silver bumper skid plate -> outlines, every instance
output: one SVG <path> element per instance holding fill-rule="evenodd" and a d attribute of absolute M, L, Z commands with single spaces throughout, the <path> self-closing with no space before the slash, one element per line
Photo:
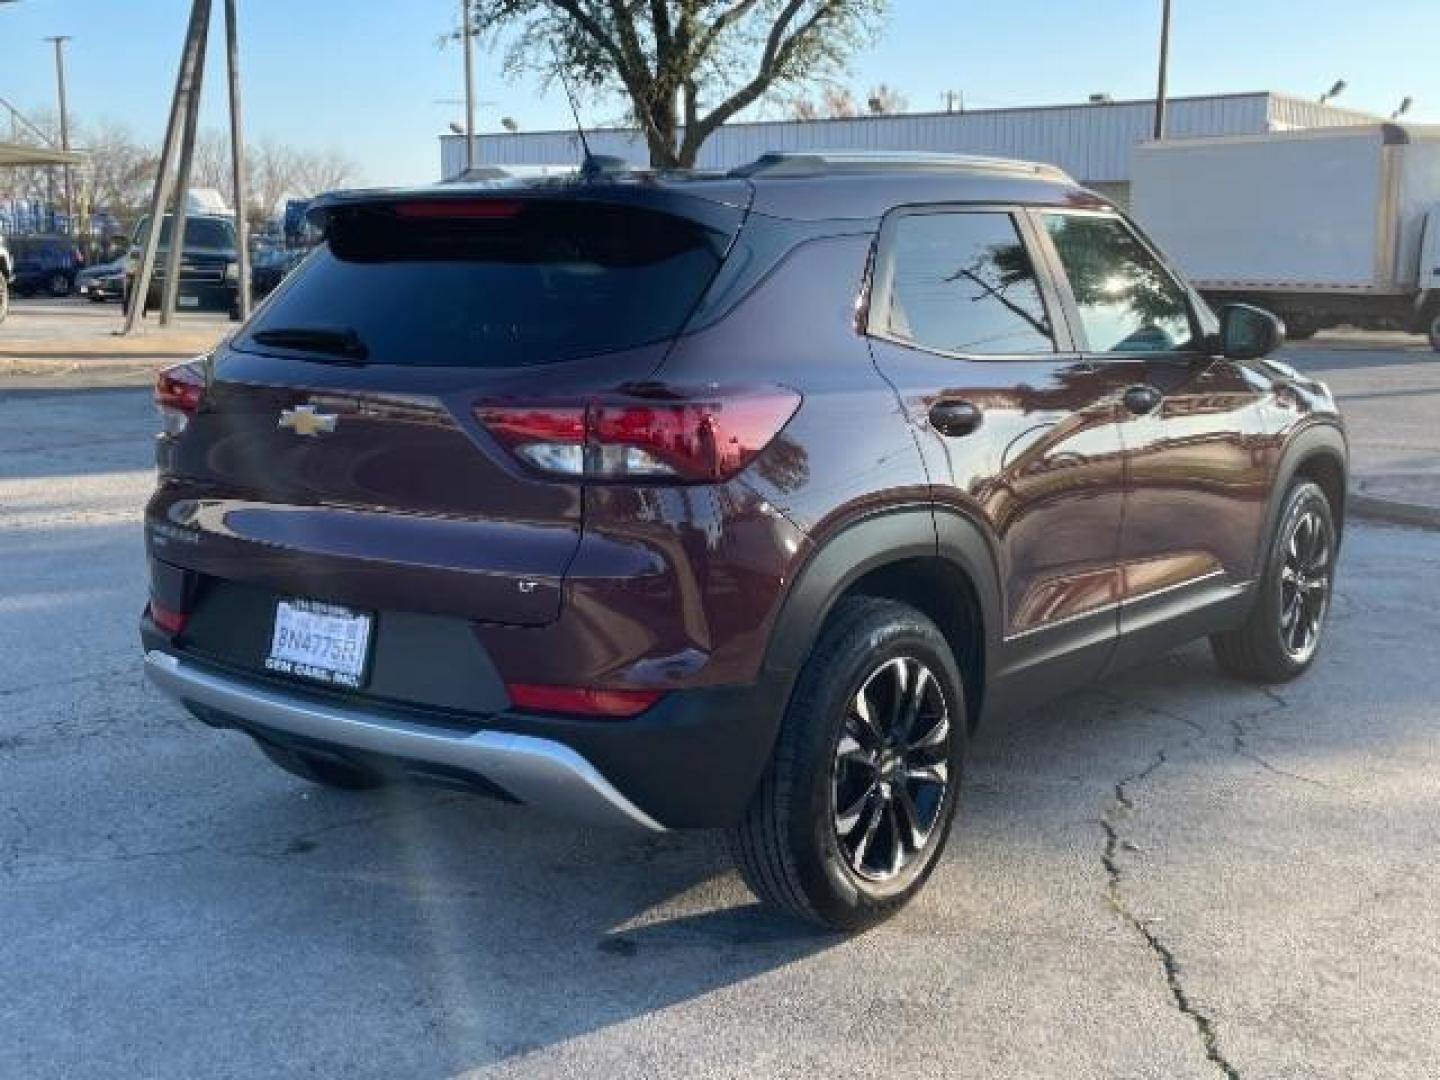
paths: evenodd
<path fill-rule="evenodd" d="M 343 748 L 440 765 L 469 772 L 504 789 L 522 803 L 594 823 L 663 831 L 663 827 L 619 792 L 588 760 L 567 745 L 537 737 L 493 731 L 461 733 L 309 701 L 203 670 L 169 654 L 154 649 L 145 655 L 145 669 L 150 680 L 169 696 L 278 731 Z"/>

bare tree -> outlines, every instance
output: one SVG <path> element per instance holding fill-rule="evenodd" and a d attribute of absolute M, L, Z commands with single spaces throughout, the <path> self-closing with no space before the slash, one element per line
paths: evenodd
<path fill-rule="evenodd" d="M 861 114 L 852 93 L 844 86 L 830 85 L 823 89 L 818 102 L 802 96 L 789 102 L 789 113 L 792 119 L 807 121 L 823 119 L 854 118 Z M 877 113 L 875 106 L 875 91 L 872 91 L 866 106 L 871 114 Z"/>
<path fill-rule="evenodd" d="M 513 31 L 507 67 L 538 69 L 553 76 L 558 68 L 589 90 L 624 95 L 632 118 L 647 139 L 651 163 L 660 168 L 693 166 L 701 146 L 718 127 L 764 97 L 829 79 L 842 70 L 851 52 L 871 38 L 888 0 L 490 0 L 476 12 L 476 30 L 485 34 Z"/>
<path fill-rule="evenodd" d="M 233 205 L 233 180 L 230 164 L 231 157 L 228 133 L 215 129 L 208 129 L 197 133 L 192 162 L 191 188 L 215 189 L 223 193 L 229 202 Z"/>
<path fill-rule="evenodd" d="M 302 150 L 273 139 L 265 139 L 256 145 L 247 147 L 247 186 L 250 192 L 251 209 L 264 219 L 274 213 L 282 199 L 290 196 L 305 197 L 344 186 L 354 181 L 358 173 L 356 165 L 336 150 Z M 232 204 L 234 198 L 228 133 L 213 130 L 203 132 L 197 137 L 192 170 L 192 187 L 219 189 Z"/>
<path fill-rule="evenodd" d="M 158 162 L 158 156 L 153 148 L 138 142 L 124 125 L 108 122 L 102 122 L 93 128 L 81 126 L 76 144 L 82 147 L 87 156 L 87 164 L 81 171 L 81 181 L 84 186 L 85 202 L 93 212 L 105 211 L 120 222 L 129 222 L 139 215 L 149 196 Z"/>
<path fill-rule="evenodd" d="M 146 210 L 158 162 L 158 149 L 136 140 L 126 126 L 105 120 L 93 126 L 77 120 L 72 125 L 72 144 L 86 155 L 86 163 L 77 169 L 82 205 L 94 213 L 103 211 L 128 226 Z M 353 183 L 359 174 L 356 165 L 337 150 L 301 150 L 275 139 L 265 139 L 247 150 L 252 215 L 257 219 L 271 216 L 287 196 L 305 197 Z M 198 134 L 194 153 L 191 182 L 193 188 L 214 188 L 234 202 L 228 133 L 209 129 Z M 19 199 L 54 201 L 60 191 L 47 168 L 0 169 L 0 200 Z M 44 145 L 49 138 L 58 146 L 58 122 L 52 110 L 38 109 L 26 115 L 38 132 L 20 126 L 15 137 L 28 145 Z"/>
<path fill-rule="evenodd" d="M 322 151 L 309 151 L 299 155 L 297 174 L 298 187 L 296 193 L 303 196 L 309 196 L 341 188 L 355 182 L 358 172 L 354 162 L 346 158 L 337 150 L 330 149 Z"/>
<path fill-rule="evenodd" d="M 825 88 L 822 97 L 822 103 L 823 115 L 832 118 L 852 118 L 856 116 L 858 111 L 850 91 L 846 88 L 833 86 Z"/>
<path fill-rule="evenodd" d="M 871 115 L 893 115 L 906 112 L 908 108 L 908 99 L 896 89 L 885 83 L 880 83 L 869 92 L 866 99 L 867 109 Z"/>
<path fill-rule="evenodd" d="M 263 217 L 268 217 L 277 210 L 282 200 L 288 197 L 308 197 L 355 182 L 359 174 L 356 164 L 336 150 L 304 151 L 272 139 L 266 139 L 247 150 L 252 207 Z"/>
<path fill-rule="evenodd" d="M 792 119 L 802 121 L 815 121 L 823 118 L 821 107 L 809 98 L 802 97 L 794 100 L 789 104 L 789 114 Z"/>

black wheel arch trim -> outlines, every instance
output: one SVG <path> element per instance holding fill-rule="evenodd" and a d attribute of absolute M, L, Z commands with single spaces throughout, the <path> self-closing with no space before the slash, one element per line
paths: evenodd
<path fill-rule="evenodd" d="M 822 624 L 837 601 L 861 578 L 884 567 L 917 558 L 937 558 L 960 571 L 973 588 L 982 619 L 987 667 L 997 652 L 1002 600 L 994 548 L 982 526 L 959 512 L 930 504 L 910 504 L 871 513 L 836 532 L 811 555 L 791 585 L 771 633 L 764 669 L 793 677 L 807 658 Z"/>
<path fill-rule="evenodd" d="M 1257 580 L 1284 507 L 1287 495 L 1296 477 L 1305 467 L 1318 460 L 1324 460 L 1338 469 L 1343 480 L 1341 496 L 1337 505 L 1331 506 L 1335 520 L 1337 549 L 1341 541 L 1345 516 L 1345 496 L 1348 489 L 1348 447 L 1343 430 L 1338 424 L 1325 420 L 1311 422 L 1291 435 L 1277 467 L 1266 509 L 1265 524 L 1255 556 L 1253 578 Z"/>

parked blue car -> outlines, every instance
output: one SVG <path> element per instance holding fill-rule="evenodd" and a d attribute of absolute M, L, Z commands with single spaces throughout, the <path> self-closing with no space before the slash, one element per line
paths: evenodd
<path fill-rule="evenodd" d="M 8 242 L 14 265 L 12 289 L 17 295 L 26 296 L 44 292 L 56 297 L 69 296 L 74 289 L 76 276 L 83 266 L 83 257 L 71 237 L 36 235 L 10 238 Z"/>

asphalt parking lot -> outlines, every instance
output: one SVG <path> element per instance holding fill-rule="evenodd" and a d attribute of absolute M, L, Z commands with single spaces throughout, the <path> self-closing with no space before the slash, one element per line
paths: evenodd
<path fill-rule="evenodd" d="M 10 389 L 0 382 L 0 918 L 0 1077 L 555 1076 L 1420 1077 L 1440 1074 L 1440 1025 L 1434 1021 L 1440 938 L 1440 740 L 1437 736 L 1440 534 L 1355 523 L 1347 537 L 1328 649 L 1309 677 L 1273 693 L 1225 681 L 1197 646 L 979 736 L 956 835 L 931 885 L 901 917 L 856 940 L 816 935 L 755 907 L 711 835 L 618 838 L 457 794 L 400 790 L 357 796 L 309 789 L 268 765 L 241 737 L 204 730 L 143 684 L 134 624 L 145 595 L 138 513 L 150 486 L 151 409 L 143 390 Z M 1423 409 L 1436 359 L 1301 355 L 1374 394 L 1387 363 L 1417 372 L 1383 408 Z M 1431 436 L 1420 419 L 1397 434 L 1381 471 L 1424 473 Z"/>

